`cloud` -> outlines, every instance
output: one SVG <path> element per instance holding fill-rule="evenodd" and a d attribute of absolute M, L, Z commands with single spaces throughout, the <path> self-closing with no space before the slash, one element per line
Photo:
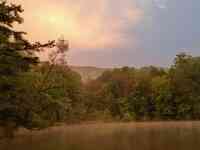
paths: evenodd
<path fill-rule="evenodd" d="M 166 6 L 167 0 L 155 0 L 153 1 L 155 5 L 155 6 L 161 9 L 166 9 L 168 7 Z"/>
<path fill-rule="evenodd" d="M 136 37 L 127 38 L 128 31 L 136 26 L 141 20 L 143 16 L 143 10 L 137 6 L 137 0 L 61 0 L 57 1 L 49 0 L 8 0 L 12 2 L 21 4 L 25 10 L 24 16 L 25 22 L 23 25 L 18 27 L 20 29 L 25 29 L 29 33 L 28 38 L 34 41 L 37 40 L 44 41 L 58 38 L 58 36 L 62 35 L 69 40 L 73 48 L 85 48 L 87 49 L 104 48 L 125 47 L 137 41 Z"/>

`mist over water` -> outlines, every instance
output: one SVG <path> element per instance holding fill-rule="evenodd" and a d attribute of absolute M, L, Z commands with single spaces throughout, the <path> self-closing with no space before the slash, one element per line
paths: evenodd
<path fill-rule="evenodd" d="M 3 150 L 198 150 L 200 146 L 200 122 L 156 122 L 154 123 L 119 123 L 103 124 L 77 125 L 56 127 L 42 131 L 32 132 L 31 134 L 21 135 L 12 140 L 0 140 L 0 149 Z"/>

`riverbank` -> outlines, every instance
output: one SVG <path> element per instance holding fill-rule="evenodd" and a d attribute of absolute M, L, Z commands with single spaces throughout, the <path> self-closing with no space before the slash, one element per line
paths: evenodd
<path fill-rule="evenodd" d="M 49 132 L 53 132 L 61 130 L 79 128 L 100 128 L 104 127 L 111 128 L 117 128 L 115 127 L 125 128 L 128 126 L 134 128 L 162 128 L 163 126 L 168 127 L 177 128 L 175 127 L 183 125 L 184 128 L 190 128 L 195 126 L 193 125 L 199 125 L 200 127 L 200 121 L 159 121 L 145 122 L 147 121 L 141 122 L 112 122 L 94 121 L 89 121 L 85 122 L 69 124 L 59 123 L 54 126 L 39 130 L 29 130 L 24 128 L 20 128 L 16 130 L 14 135 L 15 137 L 19 137 L 23 136 L 30 135 L 47 134 Z M 0 127 L 0 139 L 6 138 L 5 137 L 5 128 L 1 127 Z"/>

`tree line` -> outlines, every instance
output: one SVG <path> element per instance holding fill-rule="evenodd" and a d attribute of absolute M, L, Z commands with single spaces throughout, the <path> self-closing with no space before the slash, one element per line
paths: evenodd
<path fill-rule="evenodd" d="M 168 68 L 162 68 L 151 66 L 139 68 L 127 67 L 114 69 L 104 72 L 100 77 L 82 84 L 80 75 L 69 68 L 65 60 L 65 54 L 68 49 L 68 45 L 61 38 L 58 42 L 52 41 L 42 44 L 38 42 L 32 43 L 25 39 L 22 32 L 16 31 L 13 26 L 16 23 L 23 23 L 23 19 L 20 15 L 23 11 L 20 5 L 10 4 L 4 1 L 0 3 L 0 126 L 10 127 L 14 129 L 21 127 L 29 129 L 41 129 L 55 124 L 59 122 L 70 122 L 92 120 L 106 120 L 131 121 L 136 120 L 140 121 L 153 120 L 200 120 L 200 57 L 195 57 L 182 53 L 177 55 L 172 66 Z M 49 62 L 43 63 L 36 57 L 35 53 L 47 50 L 49 48 L 53 48 L 56 50 L 49 56 Z"/>
<path fill-rule="evenodd" d="M 106 111 L 107 109 L 111 116 L 120 120 L 190 120 L 199 120 L 200 118 L 200 57 L 193 57 L 184 53 L 180 53 L 182 54 L 177 55 L 174 61 L 174 64 L 169 68 L 160 68 L 152 66 L 140 68 L 140 69 L 126 67 L 106 72 L 96 80 L 89 83 L 88 82 L 87 89 L 90 96 L 90 102 L 93 102 L 93 106 L 91 111 L 95 111 L 97 109 L 101 111 Z"/>

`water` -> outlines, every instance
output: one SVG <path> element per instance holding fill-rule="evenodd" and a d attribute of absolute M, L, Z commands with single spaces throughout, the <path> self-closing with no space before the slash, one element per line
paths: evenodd
<path fill-rule="evenodd" d="M 0 150 L 200 150 L 200 122 L 155 122 L 153 123 L 120 123 L 102 124 L 78 125 L 68 126 L 56 127 L 43 131 L 30 133 L 26 134 L 22 134 L 18 135 L 15 139 L 11 140 L 0 140 Z"/>

